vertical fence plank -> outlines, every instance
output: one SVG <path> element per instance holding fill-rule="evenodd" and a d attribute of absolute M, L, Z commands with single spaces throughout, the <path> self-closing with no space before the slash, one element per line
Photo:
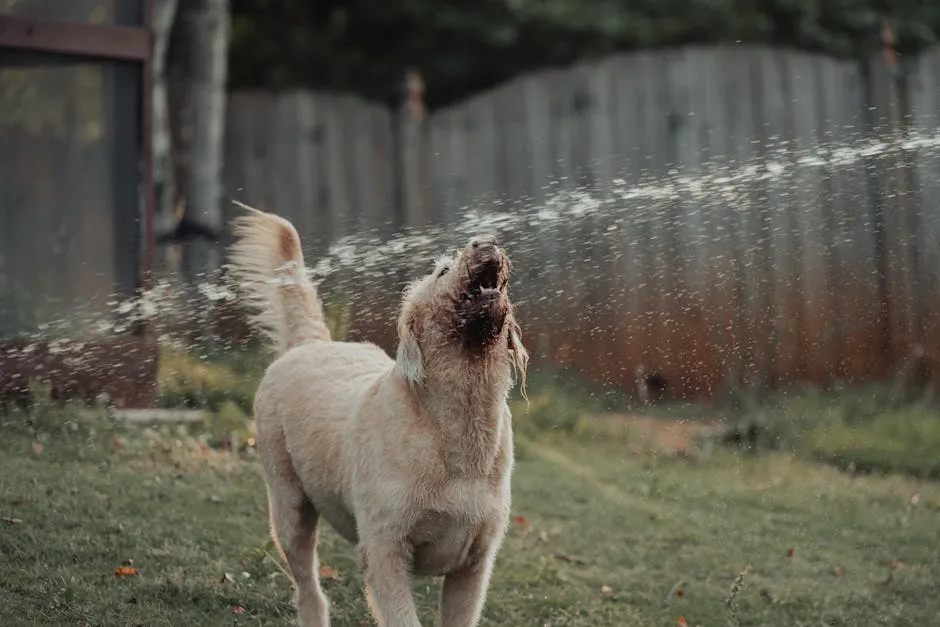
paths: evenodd
<path fill-rule="evenodd" d="M 274 191 L 276 184 L 272 179 L 274 175 L 273 169 L 274 139 L 273 127 L 275 120 L 275 111 L 277 99 L 273 94 L 258 92 L 255 99 L 252 124 L 252 139 L 253 143 L 252 160 L 252 166 L 253 172 L 251 178 L 252 196 L 257 195 L 257 203 L 266 210 L 278 212 Z"/>
<path fill-rule="evenodd" d="M 593 237 L 594 267 L 589 299 L 594 309 L 594 342 L 598 365 L 598 379 L 604 382 L 623 380 L 624 360 L 617 349 L 621 333 L 621 310 L 624 306 L 623 285 L 618 273 L 622 251 L 619 229 L 622 218 L 614 201 L 614 177 L 615 156 L 614 139 L 616 102 L 614 64 L 612 59 L 589 65 L 585 69 L 585 133 L 587 137 L 585 160 L 589 173 L 592 193 L 601 205 L 595 216 Z"/>
<path fill-rule="evenodd" d="M 314 98 L 310 94 L 301 92 L 295 95 L 295 120 L 296 126 L 294 130 L 295 154 L 295 163 L 292 168 L 297 180 L 297 212 L 304 217 L 295 226 L 300 234 L 305 247 L 309 246 L 317 228 L 315 217 L 320 210 L 319 185 L 316 143 L 319 141 L 321 132 L 316 123 Z"/>
<path fill-rule="evenodd" d="M 869 99 L 866 80 L 861 68 L 855 67 L 846 77 L 844 83 L 848 97 L 845 102 L 846 118 L 851 121 L 848 134 L 851 147 L 858 156 L 844 169 L 851 191 L 847 195 L 858 200 L 847 216 L 850 243 L 848 253 L 852 257 L 845 262 L 853 269 L 853 282 L 856 288 L 849 293 L 843 285 L 843 294 L 852 298 L 847 304 L 858 314 L 844 328 L 847 345 L 855 347 L 852 358 L 854 364 L 853 371 L 859 375 L 857 381 L 869 381 L 886 375 L 890 359 L 885 334 L 879 225 L 877 218 L 878 196 L 873 174 L 873 163 L 860 155 L 866 144 L 872 139 L 867 124 Z"/>
<path fill-rule="evenodd" d="M 440 189 L 437 185 L 440 160 L 440 136 L 433 122 L 429 122 L 422 112 L 416 111 L 405 104 L 398 115 L 398 121 L 401 165 L 400 174 L 401 178 L 402 226 L 426 223 L 431 215 L 440 208 L 442 200 L 436 196 Z M 429 185 L 434 191 L 428 191 Z"/>
<path fill-rule="evenodd" d="M 345 218 L 352 209 L 352 200 L 346 184 L 344 168 L 346 161 L 346 123 L 347 112 L 345 100 L 332 94 L 321 98 L 324 113 L 325 127 L 325 167 L 328 184 L 328 201 L 322 209 L 326 214 L 328 229 L 326 233 L 327 241 L 334 241 L 344 234 Z"/>
<path fill-rule="evenodd" d="M 374 182 L 373 215 L 370 222 L 379 235 L 388 235 L 396 212 L 395 200 L 396 188 L 396 179 L 395 166 L 396 160 L 393 124 L 394 117 L 391 112 L 374 104 L 371 108 L 370 125 L 372 131 L 368 148 L 369 162 L 369 172 Z M 429 169 L 427 124 L 423 123 L 420 136 L 421 154 L 425 157 L 421 164 L 420 188 L 418 192 L 422 199 L 422 206 L 427 207 L 430 200 L 428 185 L 428 173 Z"/>
<path fill-rule="evenodd" d="M 303 233 L 307 228 L 307 209 L 303 206 L 300 195 L 301 182 L 296 170 L 298 150 L 297 128 L 299 120 L 299 95 L 295 92 L 289 92 L 280 95 L 274 104 L 274 115 L 270 122 L 272 136 L 270 158 L 268 166 L 269 178 L 269 200 L 272 210 L 292 221 Z"/>
<path fill-rule="evenodd" d="M 429 184 L 433 192 L 433 196 L 437 201 L 430 216 L 438 221 L 447 223 L 447 216 L 456 216 L 457 202 L 455 186 L 453 181 L 454 145 L 451 138 L 453 121 L 452 111 L 447 110 L 436 113 L 432 118 L 431 126 L 432 144 L 434 151 L 434 161 Z"/>
<path fill-rule="evenodd" d="M 873 135 L 890 148 L 877 155 L 874 161 L 874 178 L 877 194 L 875 219 L 880 250 L 876 252 L 881 258 L 881 272 L 884 278 L 882 294 L 886 314 L 885 327 L 887 348 L 891 367 L 898 367 L 907 359 L 918 340 L 916 304 L 914 300 L 916 284 L 911 247 L 915 236 L 913 231 L 903 166 L 903 158 L 899 145 L 902 139 L 900 96 L 896 76 L 882 56 L 878 55 L 869 61 L 869 97 L 871 117 L 871 128 Z"/>
<path fill-rule="evenodd" d="M 247 106 L 241 93 L 235 93 L 230 95 L 226 104 L 226 121 L 223 166 L 223 181 L 222 214 L 223 225 L 227 225 L 239 211 L 232 203 L 233 199 L 243 200 L 244 192 L 244 184 L 248 146 L 245 134 L 247 127 L 245 120 L 245 115 L 251 105 Z M 222 235 L 222 245 L 227 248 L 230 243 L 230 233 L 229 229 L 224 229 Z"/>
<path fill-rule="evenodd" d="M 816 60 L 815 87 L 817 94 L 817 127 L 818 157 L 825 162 L 820 168 L 820 196 L 819 200 L 822 223 L 821 231 L 824 249 L 825 280 L 819 298 L 825 303 L 826 320 L 822 321 L 826 329 L 826 339 L 829 355 L 829 375 L 834 382 L 845 380 L 846 347 L 844 331 L 846 310 L 840 292 L 846 272 L 844 247 L 846 200 L 843 191 L 842 168 L 834 164 L 836 145 L 846 139 L 842 127 L 846 122 L 839 113 L 846 96 L 841 75 L 847 70 L 839 61 L 827 59 L 821 61 L 810 58 L 811 62 Z"/>
<path fill-rule="evenodd" d="M 835 346 L 832 313 L 829 306 L 829 273 L 827 235 L 827 226 L 831 226 L 825 218 L 825 205 L 827 201 L 823 192 L 824 167 L 820 155 L 819 135 L 821 123 L 819 117 L 821 92 L 817 89 L 819 65 L 813 57 L 802 53 L 793 53 L 788 64 L 792 107 L 792 127 L 791 162 L 793 166 L 794 204 L 790 211 L 795 214 L 793 238 L 799 242 L 800 257 L 794 261 L 799 268 L 800 286 L 793 294 L 795 302 L 800 304 L 803 325 L 800 331 L 800 352 L 798 358 L 798 372 L 814 383 L 829 386 L 838 365 L 838 356 L 834 354 Z"/>
<path fill-rule="evenodd" d="M 616 274 L 620 276 L 614 294 L 617 301 L 615 317 L 620 322 L 616 353 L 620 362 L 619 380 L 635 382 L 637 370 L 642 364 L 649 349 L 649 319 L 647 314 L 645 294 L 650 288 L 643 271 L 643 255 L 649 239 L 644 236 L 649 218 L 635 194 L 643 182 L 644 154 L 642 138 L 643 122 L 645 116 L 643 93 L 637 86 L 642 79 L 642 68 L 636 55 L 615 57 L 609 66 L 612 84 L 610 101 L 611 125 L 614 130 L 612 145 L 615 168 L 614 190 L 618 232 L 617 243 L 620 247 Z"/>
<path fill-rule="evenodd" d="M 643 131 L 640 136 L 641 154 L 643 158 L 642 187 L 646 192 L 639 196 L 640 221 L 640 257 L 642 261 L 644 321 L 644 329 L 648 338 L 640 368 L 650 375 L 660 374 L 670 350 L 666 332 L 669 322 L 668 300 L 670 296 L 665 265 L 665 247 L 667 239 L 666 206 L 662 196 L 658 194 L 660 182 L 668 177 L 670 166 L 666 150 L 670 119 L 668 85 L 666 69 L 674 52 L 664 56 L 651 53 L 640 53 L 638 60 L 638 80 L 636 88 L 640 90 L 643 115 L 639 120 Z"/>
<path fill-rule="evenodd" d="M 740 341 L 736 313 L 742 306 L 738 269 L 742 261 L 738 236 L 736 215 L 740 210 L 729 198 L 726 179 L 730 173 L 732 129 L 724 104 L 722 78 L 727 71 L 726 61 L 727 51 L 722 49 L 706 55 L 700 49 L 695 56 L 692 76 L 695 80 L 693 124 L 699 147 L 698 172 L 702 179 L 696 199 L 698 210 L 702 215 L 697 254 L 688 269 L 690 279 L 699 295 L 699 313 L 704 335 L 705 349 L 701 358 L 700 393 L 722 395 L 736 386 L 739 368 L 737 348 Z"/>
<path fill-rule="evenodd" d="M 769 307 L 766 314 L 774 321 L 769 341 L 768 372 L 772 382 L 784 381 L 798 374 L 798 363 L 800 347 L 799 331 L 802 327 L 801 312 L 794 304 L 793 290 L 798 289 L 800 278 L 794 260 L 799 257 L 799 242 L 792 239 L 794 215 L 791 209 L 793 188 L 786 159 L 789 142 L 786 64 L 790 52 L 776 53 L 760 49 L 754 56 L 757 73 L 757 92 L 761 101 L 760 113 L 755 117 L 760 150 L 762 186 L 766 195 L 766 205 L 761 207 L 761 231 L 768 244 L 765 253 L 772 269 L 769 275 Z"/>
<path fill-rule="evenodd" d="M 762 329 L 756 327 L 767 320 L 761 290 L 762 274 L 760 225 L 760 204 L 754 181 L 740 179 L 746 168 L 753 166 L 755 158 L 754 131 L 754 119 L 756 103 L 752 95 L 752 77 L 748 50 L 730 48 L 719 61 L 723 69 L 716 114 L 727 120 L 726 136 L 727 154 L 723 173 L 725 177 L 719 186 L 728 208 L 728 230 L 734 244 L 735 262 L 733 267 L 735 288 L 734 311 L 730 323 L 734 330 L 731 335 L 734 357 L 723 363 L 723 378 L 728 386 L 748 388 L 759 385 L 760 374 L 758 365 L 761 361 L 758 345 L 763 339 Z"/>

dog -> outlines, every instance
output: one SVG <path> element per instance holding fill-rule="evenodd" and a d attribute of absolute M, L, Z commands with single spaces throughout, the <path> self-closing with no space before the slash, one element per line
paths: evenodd
<path fill-rule="evenodd" d="M 246 304 L 254 311 L 251 323 L 274 343 L 279 354 L 260 381 L 254 403 L 258 447 L 267 488 L 272 534 L 294 578 L 299 625 L 320 627 L 329 625 L 328 602 L 318 582 L 317 529 L 322 519 L 356 547 L 369 608 L 380 627 L 420 626 L 411 590 L 411 576 L 443 576 L 438 624 L 447 627 L 468 627 L 478 625 L 495 559 L 509 524 L 510 480 L 514 462 L 511 418 L 507 398 L 518 377 L 524 395 L 528 357 L 508 294 L 511 262 L 493 237 L 476 237 L 452 257 L 438 259 L 432 272 L 405 288 L 397 325 L 399 343 L 394 360 L 375 344 L 332 341 L 316 289 L 307 276 L 298 233 L 287 219 L 245 207 L 249 212 L 235 219 L 230 265 Z"/>

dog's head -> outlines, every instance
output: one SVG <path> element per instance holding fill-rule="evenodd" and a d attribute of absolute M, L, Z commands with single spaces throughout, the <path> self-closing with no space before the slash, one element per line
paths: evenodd
<path fill-rule="evenodd" d="M 457 255 L 438 259 L 432 273 L 412 283 L 406 290 L 398 324 L 399 344 L 396 361 L 400 374 L 411 383 L 419 383 L 427 376 L 429 368 L 448 372 L 467 372 L 466 364 L 490 365 L 504 363 L 515 368 L 524 384 L 528 355 L 521 342 L 520 332 L 508 293 L 511 265 L 508 257 L 493 237 L 474 237 Z"/>

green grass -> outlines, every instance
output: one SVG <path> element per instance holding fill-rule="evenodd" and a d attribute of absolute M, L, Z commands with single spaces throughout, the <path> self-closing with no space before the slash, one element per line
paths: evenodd
<path fill-rule="evenodd" d="M 720 447 L 688 460 L 626 454 L 624 439 L 526 437 L 518 439 L 513 511 L 527 524 L 513 523 L 499 558 L 485 612 L 485 625 L 675 625 L 681 615 L 692 625 L 926 625 L 936 623 L 940 602 L 934 593 L 940 573 L 940 486 L 900 476 L 854 476 L 780 452 L 748 457 Z M 267 535 L 266 502 L 256 458 L 216 452 L 175 429 L 128 431 L 62 412 L 58 428 L 49 409 L 41 420 L 27 429 L 19 418 L 8 419 L 0 431 L 0 625 L 290 625 L 292 620 L 291 587 Z M 352 548 L 327 529 L 321 540 L 321 560 L 340 575 L 324 583 L 335 625 L 358 625 L 368 620 Z M 424 624 L 434 624 L 437 583 L 421 580 L 414 586 Z M 140 576 L 120 579 L 113 570 L 131 559 Z M 749 565 L 741 589 L 727 607 L 731 583 Z M 892 571 L 892 559 L 904 566 Z"/>

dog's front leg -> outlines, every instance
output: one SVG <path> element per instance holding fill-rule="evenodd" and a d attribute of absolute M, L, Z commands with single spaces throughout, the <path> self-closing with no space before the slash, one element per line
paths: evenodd
<path fill-rule="evenodd" d="M 468 563 L 460 569 L 445 576 L 441 594 L 439 623 L 439 627 L 474 627 L 479 623 L 496 555 L 496 547 L 490 547 L 478 560 Z"/>
<path fill-rule="evenodd" d="M 421 627 L 412 595 L 409 568 L 410 555 L 405 542 L 374 542 L 361 545 L 360 556 L 366 587 L 366 593 L 368 604 L 379 627 Z"/>

